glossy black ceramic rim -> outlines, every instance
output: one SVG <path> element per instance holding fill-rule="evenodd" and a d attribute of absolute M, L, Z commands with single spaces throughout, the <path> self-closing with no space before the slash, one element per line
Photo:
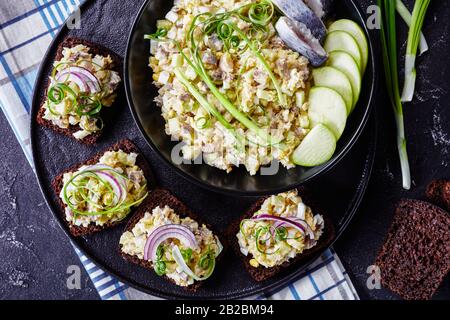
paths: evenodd
<path fill-rule="evenodd" d="M 122 283 L 148 294 L 162 298 L 169 299 L 192 299 L 188 292 L 182 295 L 176 294 L 167 294 L 158 290 L 138 284 L 124 276 L 117 273 L 117 271 L 102 263 L 93 255 L 88 252 L 81 240 L 72 236 L 58 212 L 59 208 L 55 207 L 52 202 L 51 197 L 45 190 L 43 177 L 36 159 L 40 154 L 37 145 L 35 131 L 37 126 L 36 122 L 32 120 L 30 124 L 31 134 L 31 146 L 35 171 L 39 187 L 46 203 L 59 225 L 74 247 L 78 250 L 103 271 L 109 273 Z M 372 135 L 365 163 L 364 173 L 356 190 L 355 195 L 349 203 L 348 207 L 340 223 L 337 227 L 337 233 L 333 243 L 337 241 L 344 232 L 358 210 L 365 194 L 370 180 L 375 157 L 377 139 L 376 114 L 372 115 L 371 125 Z M 235 294 L 220 296 L 216 296 L 215 299 L 240 299 L 264 293 L 277 291 L 302 274 L 308 266 L 333 245 L 332 243 L 329 247 L 322 250 L 312 257 L 297 270 L 287 275 L 282 279 L 273 284 L 268 285 L 258 289 L 248 291 L 241 294 Z M 52 52 L 57 46 L 61 40 L 61 35 L 65 29 L 65 24 L 53 40 L 46 53 L 40 66 L 34 87 L 40 82 L 44 80 L 44 67 Z M 33 119 L 40 107 L 40 94 L 34 89 L 32 104 L 31 118 Z M 194 298 L 205 300 L 210 299 L 208 296 Z M 81 6 L 82 10 L 90 1 L 85 1 Z"/>
<path fill-rule="evenodd" d="M 167 165 L 175 169 L 175 172 L 190 182 L 202 188 L 226 195 L 243 196 L 261 196 L 280 193 L 297 188 L 302 185 L 315 180 L 327 173 L 339 164 L 352 149 L 359 139 L 367 125 L 372 111 L 374 94 L 378 82 L 377 73 L 375 68 L 376 62 L 372 41 L 369 31 L 365 24 L 363 29 L 368 39 L 370 63 L 373 71 L 373 78 L 370 84 L 370 93 L 365 112 L 362 120 L 352 136 L 342 150 L 334 156 L 334 158 L 327 163 L 318 171 L 307 178 L 300 182 L 287 185 L 286 186 L 264 191 L 250 191 L 234 190 L 220 187 L 209 184 L 196 177 L 185 172 L 168 160 L 156 146 L 146 132 L 140 120 L 133 101 L 130 83 L 129 65 L 132 42 L 132 38 L 143 15 L 145 10 L 153 0 L 146 0 L 140 9 L 133 24 L 128 39 L 124 61 L 124 77 L 125 89 L 128 105 L 131 111 L 132 116 L 142 136 L 155 154 Z M 355 0 L 349 0 L 355 11 L 362 21 L 365 21 L 360 6 L 353 1 Z"/>

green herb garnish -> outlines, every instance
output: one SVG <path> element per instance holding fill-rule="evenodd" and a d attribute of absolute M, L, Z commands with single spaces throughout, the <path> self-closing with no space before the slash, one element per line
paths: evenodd
<path fill-rule="evenodd" d="M 158 276 L 162 276 L 165 275 L 166 271 L 166 263 L 162 261 L 159 260 L 155 262 L 154 269 L 156 273 Z"/>
<path fill-rule="evenodd" d="M 159 245 L 161 246 L 158 246 L 156 253 L 157 260 L 161 260 L 164 254 L 165 249 L 164 249 L 163 245 Z"/>
<path fill-rule="evenodd" d="M 256 230 L 255 235 L 256 247 L 259 252 L 266 255 L 272 255 L 279 251 L 280 248 L 277 248 L 275 251 L 271 252 L 267 251 L 262 248 L 261 243 L 262 242 L 271 241 L 272 237 L 270 230 L 272 228 L 268 227 L 261 227 Z M 263 238 L 263 236 L 269 234 L 269 237 L 265 238 Z"/>
<path fill-rule="evenodd" d="M 191 260 L 193 252 L 191 248 L 186 248 L 188 249 L 181 249 L 180 251 L 184 259 L 187 263 Z"/>
<path fill-rule="evenodd" d="M 49 88 L 47 96 L 49 101 L 47 104 L 50 112 L 55 115 L 62 116 L 52 106 L 62 103 L 65 98 L 69 97 L 72 103 L 72 107 L 71 110 L 78 105 L 77 100 L 77 94 L 70 87 L 62 83 L 58 83 L 53 86 Z"/>
<path fill-rule="evenodd" d="M 211 269 L 214 266 L 215 262 L 215 256 L 214 251 L 209 248 L 208 248 L 207 252 L 203 255 L 200 258 L 198 264 L 202 269 L 207 270 Z"/>
<path fill-rule="evenodd" d="M 154 265 L 154 269 L 157 275 L 159 276 L 163 276 L 166 272 L 166 263 L 163 261 L 162 260 L 165 250 L 164 246 L 163 245 L 159 245 L 156 252 L 156 261 Z"/>
<path fill-rule="evenodd" d="M 158 28 L 156 32 L 152 34 L 145 35 L 144 38 L 144 39 L 149 40 L 159 40 L 163 39 L 167 36 L 168 32 L 167 28 Z"/>
<path fill-rule="evenodd" d="M 98 100 L 88 95 L 81 95 L 78 100 L 79 102 L 77 105 L 76 113 L 80 116 L 92 116 L 100 113 L 102 108 L 102 103 Z"/>
<path fill-rule="evenodd" d="M 284 227 L 280 227 L 276 229 L 275 233 L 275 237 L 277 241 L 286 241 L 288 233 L 286 228 Z"/>

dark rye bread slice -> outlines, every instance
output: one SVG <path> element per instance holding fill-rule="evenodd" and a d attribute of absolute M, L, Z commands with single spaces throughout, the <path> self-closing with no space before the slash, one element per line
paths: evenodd
<path fill-rule="evenodd" d="M 59 213 L 61 218 L 68 226 L 71 234 L 76 237 L 82 236 L 98 232 L 115 226 L 123 222 L 121 221 L 111 223 L 108 223 L 102 226 L 99 226 L 92 224 L 87 227 L 77 226 L 66 220 L 65 215 L 65 205 L 59 195 L 63 187 L 63 177 L 65 173 L 76 172 L 81 167 L 87 165 L 95 165 L 105 153 L 109 151 L 117 151 L 121 150 L 127 153 L 137 153 L 138 155 L 136 162 L 136 165 L 142 170 L 147 181 L 148 190 L 151 190 L 155 181 L 150 166 L 136 145 L 131 140 L 122 140 L 109 148 L 97 154 L 97 155 L 83 163 L 74 166 L 59 174 L 52 182 L 52 187 L 58 200 L 61 209 Z M 132 210 L 131 215 L 136 209 Z"/>
<path fill-rule="evenodd" d="M 228 229 L 227 236 L 229 243 L 236 255 L 238 255 L 242 260 L 246 269 L 252 278 L 257 281 L 260 282 L 267 280 L 285 271 L 294 269 L 302 263 L 306 261 L 331 244 L 335 238 L 335 230 L 332 222 L 328 219 L 319 205 L 314 200 L 310 192 L 306 188 L 302 187 L 298 189 L 299 195 L 305 204 L 311 208 L 314 214 L 320 214 L 324 217 L 325 225 L 323 234 L 316 246 L 308 250 L 306 250 L 301 254 L 279 266 L 271 268 L 267 268 L 263 266 L 256 268 L 250 265 L 251 255 L 245 256 L 241 253 L 236 235 L 240 230 L 240 224 L 242 220 L 251 218 L 261 207 L 264 202 L 268 197 L 261 198 L 250 207 L 246 213 L 240 219 L 235 221 Z"/>
<path fill-rule="evenodd" d="M 174 210 L 176 214 L 182 218 L 189 217 L 201 225 L 205 225 L 210 230 L 218 237 L 222 244 L 225 244 L 220 239 L 219 234 L 217 233 L 197 215 L 176 197 L 167 190 L 161 188 L 157 188 L 151 192 L 149 196 L 132 217 L 127 224 L 123 232 L 129 231 L 131 232 L 135 225 L 144 217 L 146 212 L 152 212 L 153 209 L 159 206 L 162 207 L 168 206 Z M 121 250 L 121 246 L 119 244 L 119 252 L 124 259 L 154 272 L 151 262 L 139 258 L 125 253 Z M 192 285 L 183 288 L 194 293 L 202 286 L 203 282 L 199 281 L 195 281 Z M 163 278 L 175 284 L 173 280 L 165 276 Z M 217 260 L 218 263 L 223 255 L 223 250 Z"/>
<path fill-rule="evenodd" d="M 428 185 L 426 192 L 426 196 L 428 200 L 434 204 L 440 206 L 450 212 L 450 180 L 435 180 Z"/>
<path fill-rule="evenodd" d="M 62 41 L 58 47 L 54 61 L 60 61 L 63 57 L 63 52 L 64 48 L 70 48 L 80 44 L 89 47 L 92 55 L 110 56 L 114 63 L 114 67 L 113 71 L 117 71 L 121 75 L 121 79 L 123 79 L 122 72 L 122 58 L 110 50 L 102 46 L 83 39 L 71 37 L 67 37 Z M 86 137 L 80 140 L 76 139 L 73 134 L 81 129 L 78 125 L 67 128 L 61 128 L 55 125 L 50 121 L 44 119 L 45 112 L 44 105 L 46 101 L 48 90 L 50 85 L 50 81 L 48 78 L 46 89 L 41 95 L 41 106 L 37 114 L 36 119 L 37 123 L 42 126 L 51 129 L 57 133 L 65 135 L 83 143 L 90 145 L 95 144 L 101 136 L 102 131 L 97 132 Z M 114 105 L 110 107 L 102 109 L 101 114 L 102 118 L 105 118 L 103 123 L 107 124 L 112 118 L 112 111 L 115 107 Z M 116 89 L 116 93 L 120 91 L 120 86 Z"/>
<path fill-rule="evenodd" d="M 416 200 L 401 200 L 396 209 L 394 220 L 384 244 L 376 260 L 376 265 L 381 269 L 381 281 L 383 285 L 406 300 L 426 300 L 431 299 L 450 269 L 450 214 L 431 204 Z"/>

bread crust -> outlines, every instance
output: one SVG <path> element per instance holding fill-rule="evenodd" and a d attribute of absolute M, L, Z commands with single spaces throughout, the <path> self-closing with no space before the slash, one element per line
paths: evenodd
<path fill-rule="evenodd" d="M 194 220 L 200 225 L 204 225 L 218 237 L 222 244 L 225 244 L 220 239 L 219 234 L 214 231 L 214 230 L 189 208 L 169 191 L 162 188 L 157 188 L 151 192 L 149 196 L 128 222 L 123 232 L 129 231 L 131 232 L 135 225 L 144 217 L 146 212 L 150 212 L 155 208 L 159 206 L 161 207 L 168 206 L 174 210 L 181 218 L 189 217 Z M 153 272 L 154 272 L 151 262 L 139 258 L 125 253 L 121 250 L 121 246 L 119 243 L 119 252 L 122 257 L 129 262 L 136 264 Z M 202 286 L 203 282 L 201 281 L 195 281 L 193 284 L 187 287 L 181 287 L 189 291 L 195 292 Z M 176 285 L 174 281 L 166 276 L 163 276 L 164 279 Z M 218 264 L 225 250 L 225 248 L 216 260 Z"/>
<path fill-rule="evenodd" d="M 258 268 L 251 266 L 250 261 L 252 259 L 251 255 L 245 256 L 241 253 L 239 245 L 236 236 L 240 230 L 240 224 L 242 220 L 251 218 L 261 207 L 264 202 L 268 197 L 263 197 L 255 202 L 240 219 L 235 221 L 228 229 L 227 234 L 227 238 L 229 243 L 236 255 L 240 257 L 247 271 L 254 280 L 260 282 L 267 280 L 289 269 L 293 268 L 310 258 L 318 252 L 331 244 L 335 237 L 335 230 L 331 221 L 323 214 L 325 222 L 325 227 L 323 235 L 319 240 L 316 246 L 299 254 L 294 258 L 278 266 L 267 268 L 263 266 L 259 266 Z M 324 212 L 314 200 L 309 191 L 306 188 L 302 187 L 298 189 L 299 195 L 306 204 L 316 213 L 322 213 Z"/>
<path fill-rule="evenodd" d="M 435 180 L 429 184 L 426 191 L 426 196 L 429 201 L 438 206 L 439 206 L 448 211 L 450 211 L 450 180 Z"/>
<path fill-rule="evenodd" d="M 45 91 L 41 95 L 41 101 L 39 109 L 36 116 L 36 121 L 40 126 L 45 127 L 61 134 L 88 145 L 93 145 L 100 139 L 103 129 L 82 139 L 77 139 L 72 135 L 81 129 L 79 125 L 71 126 L 68 128 L 62 128 L 43 118 L 45 114 L 45 110 L 44 105 L 46 101 L 48 91 L 50 84 L 50 80 L 48 79 Z M 54 61 L 60 61 L 63 57 L 63 52 L 64 48 L 70 48 L 81 44 L 90 48 L 90 53 L 94 55 L 110 56 L 114 63 L 114 71 L 118 72 L 123 80 L 122 71 L 122 58 L 110 50 L 100 45 L 83 39 L 72 37 L 66 37 L 60 44 L 57 49 L 57 52 Z M 110 107 L 102 109 L 101 114 L 104 118 L 105 124 L 111 121 L 113 110 L 117 108 L 116 102 Z M 122 81 L 120 85 L 115 91 L 118 93 L 123 85 Z"/>
<path fill-rule="evenodd" d="M 61 211 L 60 209 L 58 213 L 63 221 L 67 224 L 71 234 L 76 237 L 84 236 L 104 230 L 113 227 L 122 223 L 122 221 L 118 221 L 111 223 L 107 223 L 102 226 L 99 226 L 91 224 L 87 227 L 73 225 L 72 223 L 66 220 L 65 211 L 66 206 L 60 197 L 61 190 L 63 189 L 63 178 L 65 173 L 76 172 L 81 167 L 87 165 L 95 165 L 105 153 L 109 151 L 117 151 L 121 150 L 127 153 L 137 153 L 138 155 L 136 162 L 136 165 L 142 170 L 147 181 L 148 190 L 150 190 L 154 184 L 154 178 L 150 166 L 136 145 L 130 140 L 126 139 L 115 144 L 107 149 L 102 151 L 92 158 L 80 164 L 78 164 L 60 173 L 52 182 L 52 187 L 58 200 Z M 128 215 L 131 216 L 134 210 L 132 208 L 132 212 Z"/>

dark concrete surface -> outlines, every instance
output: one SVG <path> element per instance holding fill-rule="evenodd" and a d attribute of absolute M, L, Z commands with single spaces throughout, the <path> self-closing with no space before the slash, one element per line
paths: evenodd
<path fill-rule="evenodd" d="M 81 265 L 79 260 L 67 238 L 60 228 L 45 204 L 33 172 L 26 159 L 19 145 L 2 112 L 0 112 L 0 274 L 0 299 L 97 299 L 98 296 L 90 280 L 81 266 L 82 273 L 81 290 L 69 290 L 66 285 L 67 277 L 67 268 L 71 265 Z"/>
<path fill-rule="evenodd" d="M 366 284 L 368 276 L 366 270 L 373 262 L 377 252 L 383 241 L 392 218 L 394 203 L 403 197 L 422 198 L 425 185 L 435 178 L 449 177 L 450 153 L 450 111 L 448 107 L 450 83 L 448 76 L 448 45 L 445 40 L 448 34 L 449 2 L 436 0 L 431 7 L 425 31 L 432 50 L 418 60 L 418 91 L 414 103 L 405 106 L 406 122 L 414 185 L 411 192 L 402 191 L 400 174 L 395 143 L 395 131 L 392 114 L 381 84 L 378 95 L 379 128 L 380 133 L 378 154 L 372 180 L 366 197 L 359 213 L 335 247 L 362 299 L 396 299 L 397 297 L 386 290 L 368 290 Z M 68 266 L 81 265 L 68 240 L 46 207 L 33 174 L 4 116 L 0 114 L 0 299 L 99 299 L 95 289 L 82 268 L 81 290 L 69 290 L 66 284 Z M 435 298 L 449 300 L 450 296 L 450 279 L 446 278 Z M 366 7 L 372 1 L 362 0 L 361 5 Z M 405 44 L 399 48 L 404 50 Z"/>

